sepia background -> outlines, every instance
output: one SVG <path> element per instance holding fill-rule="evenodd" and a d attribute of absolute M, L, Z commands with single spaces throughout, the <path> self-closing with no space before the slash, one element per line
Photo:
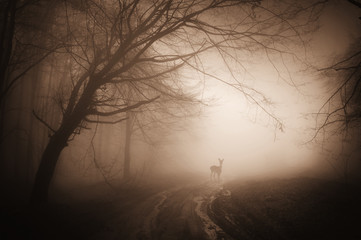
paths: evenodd
<path fill-rule="evenodd" d="M 361 3 L 357 1 L 291 1 L 286 0 L 238 1 L 227 0 L 201 1 L 160 1 L 67 0 L 61 1 L 19 0 L 1 2 L 1 125 L 1 189 L 4 206 L 40 205 L 50 203 L 70 204 L 74 201 L 89 201 L 94 198 L 107 198 L 126 189 L 152 189 L 168 184 L 181 187 L 185 183 L 212 183 L 210 166 L 219 166 L 219 159 L 224 159 L 216 188 L 227 188 L 229 182 L 238 181 L 243 184 L 250 180 L 305 178 L 321 179 L 358 185 L 361 171 L 360 144 L 360 69 Z M 228 236 L 247 236 L 242 233 L 234 232 Z M 168 195 L 159 194 L 159 198 L 167 201 Z M 215 230 L 218 240 L 222 230 Z M 144 233 L 148 237 L 161 235 Z M 198 213 L 202 220 L 208 218 Z"/>

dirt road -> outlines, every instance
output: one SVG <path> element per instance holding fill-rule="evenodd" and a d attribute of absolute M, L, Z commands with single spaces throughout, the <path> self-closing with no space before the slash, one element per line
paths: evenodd
<path fill-rule="evenodd" d="M 356 221 L 352 220 L 354 215 L 358 216 L 361 212 L 359 204 L 360 196 L 354 194 L 337 183 L 312 179 L 278 179 L 266 181 L 246 182 L 238 181 L 224 185 L 208 182 L 200 182 L 181 185 L 161 191 L 157 191 L 142 197 L 131 196 L 113 203 L 112 221 L 105 222 L 108 228 L 95 234 L 93 239 L 251 239 L 329 239 L 335 235 L 340 239 L 360 239 L 361 235 Z"/>
<path fill-rule="evenodd" d="M 2 218 L 7 220 L 6 228 L 8 236 L 21 236 L 8 239 L 90 239 L 94 240 L 127 239 L 245 239 L 249 240 L 262 239 L 335 239 L 361 239 L 361 233 L 359 229 L 359 221 L 355 220 L 355 216 L 361 216 L 360 202 L 361 198 L 359 185 L 346 185 L 336 182 L 305 178 L 264 180 L 260 181 L 247 181 L 239 180 L 222 184 L 213 183 L 204 179 L 184 179 L 172 182 L 170 177 L 161 183 L 154 184 L 150 182 L 137 187 L 131 185 L 121 188 L 108 198 L 103 195 L 101 199 L 93 200 L 87 197 L 85 201 L 80 201 L 69 204 L 55 204 L 51 205 L 43 211 L 37 211 L 30 215 L 26 211 L 22 214 L 7 214 Z"/>
<path fill-rule="evenodd" d="M 198 184 L 192 184 L 176 187 L 147 196 L 143 198 L 130 198 L 128 202 L 123 200 L 113 203 L 114 213 L 111 218 L 105 225 L 104 230 L 93 235 L 93 239 L 232 239 L 209 217 L 212 213 L 211 203 L 219 196 L 226 197 L 230 195 L 229 191 L 224 190 L 222 185 L 209 182 L 205 182 Z M 114 206 L 119 203 L 119 208 Z"/>

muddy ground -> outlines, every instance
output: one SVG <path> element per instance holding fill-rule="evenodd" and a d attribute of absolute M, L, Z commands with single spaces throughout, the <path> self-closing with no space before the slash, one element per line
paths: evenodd
<path fill-rule="evenodd" d="M 116 189 L 105 197 L 90 197 L 84 196 L 80 199 L 62 199 L 61 194 L 53 198 L 49 205 L 40 210 L 33 211 L 26 208 L 2 207 L 1 239 L 140 239 L 361 239 L 361 197 L 359 189 L 355 186 L 311 178 L 273 179 L 252 181 L 238 180 L 222 183 L 215 183 L 203 178 L 189 178 L 185 179 L 164 179 L 157 183 L 151 182 L 135 186 L 127 184 Z M 85 190 L 91 192 L 95 187 Z"/>
<path fill-rule="evenodd" d="M 307 178 L 296 178 L 294 179 L 277 179 L 247 182 L 243 184 L 237 181 L 225 184 L 225 189 L 229 189 L 232 194 L 231 197 L 222 196 L 217 197 L 210 206 L 212 208 L 211 215 L 214 220 L 223 230 L 231 235 L 235 239 L 357 239 L 361 239 L 361 199 L 360 188 L 355 185 L 347 185 L 330 181 Z"/>

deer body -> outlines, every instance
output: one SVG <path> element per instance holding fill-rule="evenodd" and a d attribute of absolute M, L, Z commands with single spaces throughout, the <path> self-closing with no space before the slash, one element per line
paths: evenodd
<path fill-rule="evenodd" d="M 220 159 L 219 157 L 218 162 L 219 160 L 219 166 L 214 165 L 210 167 L 211 173 L 211 177 L 210 175 L 211 181 L 213 180 L 216 180 L 216 176 L 217 176 L 217 180 L 219 181 L 222 170 L 222 166 L 224 159 Z"/>

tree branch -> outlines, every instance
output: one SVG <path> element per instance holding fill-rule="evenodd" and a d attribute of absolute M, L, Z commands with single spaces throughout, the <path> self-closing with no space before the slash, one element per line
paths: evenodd
<path fill-rule="evenodd" d="M 37 120 L 38 120 L 43 124 L 50 130 L 54 133 L 57 131 L 55 130 L 44 120 L 36 114 L 35 110 L 32 110 L 32 114 L 34 115 Z"/>
<path fill-rule="evenodd" d="M 130 110 L 135 109 L 145 104 L 148 104 L 154 101 L 159 98 L 161 97 L 159 96 L 158 96 L 151 99 L 137 102 L 137 103 L 124 108 L 119 109 L 114 111 L 105 112 L 101 112 L 94 109 L 87 112 L 88 115 L 107 116 L 111 116 L 119 113 L 126 112 Z"/>

